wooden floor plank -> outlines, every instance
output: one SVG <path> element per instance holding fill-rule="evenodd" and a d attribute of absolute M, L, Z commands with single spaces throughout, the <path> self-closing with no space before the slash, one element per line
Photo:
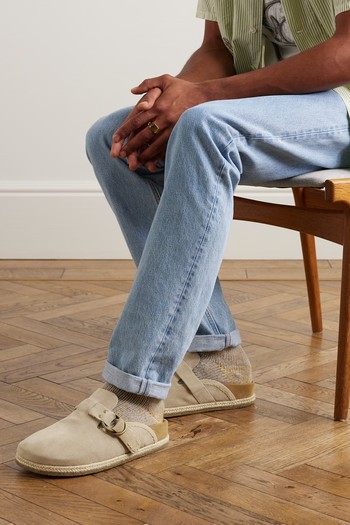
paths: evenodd
<path fill-rule="evenodd" d="M 40 414 L 17 404 L 12 403 L 8 401 L 4 401 L 3 396 L 0 400 L 0 413 L 3 419 L 10 422 L 15 424 L 19 424 L 34 420 L 40 418 L 41 416 Z"/>
<path fill-rule="evenodd" d="M 4 361 L 15 359 L 20 357 L 24 357 L 28 355 L 33 355 L 38 352 L 42 352 L 42 348 L 33 345 L 22 343 L 17 342 L 17 346 L 9 349 L 0 349 L 0 363 Z"/>
<path fill-rule="evenodd" d="M 22 342 L 25 344 L 33 344 L 34 346 L 38 346 L 42 348 L 56 348 L 67 345 L 66 341 L 45 335 L 39 331 L 35 332 L 16 326 L 12 326 L 7 323 L 0 322 L 0 333 L 14 339 L 18 341 L 18 345 Z"/>
<path fill-rule="evenodd" d="M 244 510 L 235 505 L 230 504 L 211 494 L 202 494 L 192 488 L 190 482 L 184 490 L 175 482 L 171 482 L 153 475 L 142 473 L 138 470 L 127 467 L 116 469 L 98 474 L 97 477 L 118 486 L 127 486 L 134 492 L 174 507 L 176 508 L 180 507 L 188 513 L 200 517 L 218 525 L 245 524 L 251 525 L 268 523 L 273 524 L 280 523 L 275 521 L 267 520 L 263 516 L 254 514 L 251 510 Z"/>
<path fill-rule="evenodd" d="M 314 487 L 331 494 L 344 498 L 347 502 L 349 501 L 350 487 L 350 477 L 348 477 L 325 470 L 307 464 L 303 464 L 296 467 L 292 467 L 280 473 L 284 478 L 302 483 L 306 487 Z"/>
<path fill-rule="evenodd" d="M 99 339 L 94 337 L 88 336 L 83 333 L 78 334 L 68 329 L 57 328 L 52 326 L 47 323 L 42 323 L 39 321 L 25 317 L 15 317 L 9 320 L 6 320 L 6 324 L 17 328 L 21 328 L 31 332 L 46 335 L 51 338 L 64 342 L 72 344 L 82 344 L 88 348 L 99 348 L 103 342 Z"/>
<path fill-rule="evenodd" d="M 1 509 L 1 513 L 6 520 L 5 523 L 9 523 L 15 525 L 31 525 L 35 524 L 46 525 L 74 525 L 77 523 L 66 519 L 62 516 L 42 508 L 41 506 L 25 501 L 22 497 L 17 497 L 12 494 L 0 489 Z"/>
<path fill-rule="evenodd" d="M 64 270 L 57 268 L 44 269 L 38 268 L 27 269 L 29 268 L 0 268 L 0 279 L 8 280 L 12 279 L 17 280 L 22 280 L 26 279 L 30 280 L 45 279 L 47 278 L 52 279 L 62 279 L 64 272 Z"/>
<path fill-rule="evenodd" d="M 326 450 L 318 457 L 310 458 L 307 463 L 312 466 L 338 474 L 345 477 L 350 478 L 350 445 L 349 441 L 347 442 L 340 442 L 331 450 Z"/>
<path fill-rule="evenodd" d="M 83 304 L 72 305 L 56 309 L 55 314 L 57 316 L 69 316 L 73 314 L 78 313 L 89 311 L 89 312 L 97 310 L 96 309 L 110 306 L 112 308 L 119 303 L 124 303 L 127 298 L 127 294 L 118 294 L 111 297 L 100 299 L 96 299 L 92 301 L 88 301 Z M 44 321 L 53 317 L 52 312 L 41 312 L 32 314 L 31 313 L 31 318 L 40 321 Z"/>
<path fill-rule="evenodd" d="M 68 345 L 61 348 L 51 349 L 47 350 L 44 354 L 38 353 L 33 356 L 33 362 L 31 363 L 27 355 L 22 364 L 20 359 L 8 360 L 2 363 L 2 371 L 0 374 L 0 379 L 5 382 L 12 383 L 39 376 L 43 377 L 50 374 L 61 374 L 66 370 L 70 371 L 75 367 L 90 363 L 94 363 L 105 357 L 105 349 L 86 350 L 83 346 L 73 345 Z M 96 371 L 98 370 L 96 365 Z"/>
<path fill-rule="evenodd" d="M 159 501 L 151 495 L 147 498 L 141 494 L 136 493 L 125 486 L 111 484 L 107 481 L 94 477 L 76 479 L 75 478 L 62 480 L 56 479 L 49 482 L 56 486 L 60 487 L 84 498 L 118 512 L 126 512 L 136 518 L 153 525 L 176 525 L 180 523 L 195 525 L 207 525 L 211 522 L 179 509 Z"/>
<path fill-rule="evenodd" d="M 208 495 L 221 501 L 238 506 L 243 510 L 252 512 L 257 511 L 258 515 L 268 518 L 287 525 L 292 525 L 305 523 L 312 525 L 321 524 L 326 525 L 347 523 L 348 511 L 348 502 L 343 502 L 342 508 L 333 512 L 328 500 L 317 508 L 316 500 L 320 503 L 322 495 L 314 499 L 313 505 L 309 503 L 312 499 L 311 494 L 308 502 L 306 492 L 300 491 L 304 497 L 295 498 L 291 503 L 285 495 L 283 484 L 278 488 L 276 482 L 277 476 L 266 475 L 266 483 L 250 483 L 248 487 L 244 485 L 245 479 L 240 480 L 235 477 L 233 483 L 229 482 L 227 478 L 223 479 L 220 475 L 207 474 L 201 470 L 194 469 L 186 466 L 174 469 L 170 469 L 160 474 L 161 479 L 183 486 L 189 485 L 201 495 Z M 275 481 L 275 488 L 269 489 L 271 478 Z M 332 516 L 339 513 L 342 517 Z M 307 503 L 308 507 L 304 507 L 303 503 Z M 342 500 L 339 497 L 338 502 Z"/>
<path fill-rule="evenodd" d="M 81 396 L 75 394 L 74 397 L 66 392 L 66 395 L 56 399 L 47 395 L 47 389 L 43 388 L 39 390 L 39 392 L 32 389 L 23 388 L 23 386 L 13 385 L 1 385 L 0 388 L 1 403 L 9 403 L 10 400 L 23 410 L 18 411 L 18 418 L 22 417 L 24 423 L 26 420 L 37 419 L 34 417 L 30 418 L 32 410 L 35 410 L 36 417 L 48 416 L 58 418 L 66 417 L 75 405 L 74 400 L 78 402 L 82 400 Z M 68 401 L 66 402 L 63 401 L 62 397 Z M 5 420 L 7 418 L 3 416 Z"/>
<path fill-rule="evenodd" d="M 294 380 L 287 377 L 271 380 L 267 385 L 272 387 L 278 390 L 289 392 L 293 394 L 301 395 L 303 397 L 310 398 L 311 400 L 315 400 L 333 404 L 334 400 L 334 392 L 328 388 L 322 387 L 317 385 L 313 385 Z"/>
<path fill-rule="evenodd" d="M 120 512 L 108 508 L 103 505 L 97 505 L 92 501 L 75 494 L 62 488 L 55 486 L 42 478 L 28 474 L 24 475 L 9 467 L 4 466 L 0 468 L 1 479 L 4 480 L 6 487 L 6 492 L 17 498 L 20 498 L 33 505 L 37 505 L 51 513 L 58 514 L 63 517 L 76 523 L 84 525 L 96 525 L 96 523 L 101 523 L 108 522 L 123 525 L 141 525 L 142 521 L 126 515 L 124 512 Z"/>

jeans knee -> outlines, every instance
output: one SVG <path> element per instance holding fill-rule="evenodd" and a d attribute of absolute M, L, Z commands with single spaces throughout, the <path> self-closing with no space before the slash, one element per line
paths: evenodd
<path fill-rule="evenodd" d="M 238 147 L 238 131 L 227 124 L 227 119 L 219 103 L 215 101 L 198 105 L 188 109 L 180 117 L 170 137 L 167 152 L 167 167 L 174 162 L 178 163 L 178 159 L 181 158 L 184 166 L 183 170 L 177 170 L 176 175 L 177 181 L 181 176 L 186 180 L 189 165 L 196 167 L 191 172 L 191 184 L 200 188 L 205 184 L 211 188 L 220 173 L 221 184 L 225 184 L 231 193 L 233 183 L 236 184 L 241 170 L 241 162 Z M 169 176 L 169 168 L 166 175 Z"/>
<path fill-rule="evenodd" d="M 89 129 L 86 134 L 86 153 L 90 161 L 91 162 L 95 156 L 95 152 L 100 149 L 102 136 L 103 136 L 103 128 L 100 121 L 104 119 L 100 119 L 92 125 Z"/>
<path fill-rule="evenodd" d="M 181 136 L 181 140 L 187 143 L 189 146 L 192 142 L 194 146 L 200 143 L 204 145 L 215 142 L 219 147 L 223 147 L 232 140 L 232 134 L 228 133 L 228 127 L 223 120 L 221 115 L 217 108 L 216 101 L 201 104 L 188 109 L 182 114 L 174 129 L 174 135 Z"/>
<path fill-rule="evenodd" d="M 101 155 L 101 150 L 104 148 L 110 149 L 113 135 L 116 130 L 126 118 L 131 109 L 132 108 L 126 108 L 109 115 L 98 120 L 91 126 L 86 135 L 86 152 L 90 162 Z"/>
<path fill-rule="evenodd" d="M 181 116 L 177 124 L 176 123 L 176 128 L 180 128 L 181 132 L 192 137 L 195 135 L 197 137 L 202 134 L 202 133 L 205 128 L 205 124 L 211 117 L 211 113 L 207 103 L 188 108 Z"/>

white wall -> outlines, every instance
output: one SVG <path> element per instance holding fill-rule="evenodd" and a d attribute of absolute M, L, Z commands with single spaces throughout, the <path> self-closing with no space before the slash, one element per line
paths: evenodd
<path fill-rule="evenodd" d="M 128 258 L 129 254 L 118 227 L 99 190 L 84 151 L 85 134 L 90 124 L 103 114 L 133 103 L 134 98 L 128 90 L 144 78 L 166 72 L 176 74 L 192 51 L 200 44 L 204 22 L 195 18 L 196 0 L 126 0 L 1 0 L 0 37 L 0 101 L 1 107 L 0 130 L 0 258 Z M 236 225 L 225 256 L 235 258 L 299 258 L 297 235 L 253 225 Z M 340 250 L 322 247 L 321 257 L 337 257 Z M 267 196 L 273 200 L 277 196 L 272 189 Z"/>

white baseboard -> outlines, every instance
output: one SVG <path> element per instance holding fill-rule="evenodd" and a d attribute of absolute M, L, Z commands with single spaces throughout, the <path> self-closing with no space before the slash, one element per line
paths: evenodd
<path fill-rule="evenodd" d="M 96 182 L 42 182 L 24 182 L 0 181 L 0 232 L 1 236 L 0 259 L 129 259 L 130 254 L 118 225 L 101 191 Z M 298 234 L 282 229 L 257 224 L 238 222 L 233 224 L 225 255 L 225 259 L 301 259 L 301 254 Z M 241 187 L 238 193 L 240 195 L 272 202 L 282 202 L 287 204 L 292 202 L 290 190 Z M 325 241 L 318 240 L 318 256 L 322 259 L 336 259 L 341 257 L 341 247 Z"/>

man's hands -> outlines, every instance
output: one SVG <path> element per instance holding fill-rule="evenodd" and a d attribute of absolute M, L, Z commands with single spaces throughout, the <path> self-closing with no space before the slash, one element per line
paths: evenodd
<path fill-rule="evenodd" d="M 152 171 L 156 170 L 155 161 L 164 159 L 168 140 L 177 121 L 185 110 L 208 100 L 205 94 L 201 83 L 193 83 L 167 75 L 145 80 L 138 86 L 132 89 L 132 93 L 137 94 L 146 93 L 132 111 L 124 122 L 114 134 L 111 150 L 111 157 L 128 158 L 129 168 L 134 171 L 141 165 L 145 165 Z M 159 133 L 155 134 L 146 125 L 150 122 L 155 122 L 159 128 Z"/>
<path fill-rule="evenodd" d="M 133 118 L 140 112 L 148 110 L 152 108 L 155 102 L 162 92 L 159 88 L 155 88 L 150 90 L 142 97 L 129 114 L 125 122 Z M 124 139 L 122 139 L 118 142 L 114 140 L 117 133 L 117 130 L 113 136 L 113 141 L 111 151 L 111 156 L 116 157 L 120 156 L 120 152 L 124 143 Z M 131 169 L 136 169 L 139 165 L 138 156 L 137 152 L 134 152 L 129 155 L 128 160 L 129 166 L 131 166 Z M 147 167 L 152 171 L 154 171 L 157 169 L 155 163 L 149 162 Z M 131 133 L 129 138 L 133 137 L 133 133 Z"/>

